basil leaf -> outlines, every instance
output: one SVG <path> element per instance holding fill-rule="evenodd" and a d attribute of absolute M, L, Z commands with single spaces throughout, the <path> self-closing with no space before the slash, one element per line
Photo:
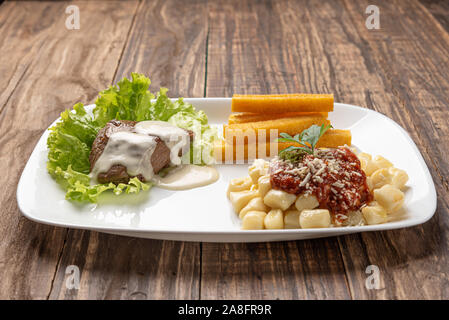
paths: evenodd
<path fill-rule="evenodd" d="M 290 134 L 284 133 L 280 133 L 280 136 L 287 139 L 293 139 L 292 136 L 288 135 Z"/>
<path fill-rule="evenodd" d="M 277 138 L 276 141 L 279 142 L 290 142 L 299 143 L 298 141 L 290 138 Z"/>

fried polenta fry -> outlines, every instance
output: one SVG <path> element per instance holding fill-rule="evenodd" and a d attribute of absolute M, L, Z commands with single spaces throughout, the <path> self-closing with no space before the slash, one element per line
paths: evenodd
<path fill-rule="evenodd" d="M 231 141 L 235 137 L 254 134 L 257 136 L 261 133 L 261 134 L 265 133 L 266 141 L 268 142 L 278 137 L 280 133 L 284 132 L 293 135 L 304 130 L 314 124 L 319 125 L 327 125 L 331 123 L 326 117 L 318 116 L 302 116 L 298 117 L 295 117 L 253 122 L 225 125 L 223 126 L 225 139 Z"/>
<path fill-rule="evenodd" d="M 332 94 L 291 94 L 269 95 L 245 95 L 233 94 L 231 112 L 271 113 L 304 112 L 328 112 L 333 111 L 334 98 Z"/>
<path fill-rule="evenodd" d="M 269 143 L 264 143 L 264 142 L 252 145 L 247 143 L 239 144 L 235 143 L 230 143 L 224 140 L 220 140 L 215 142 L 214 152 L 214 156 L 217 161 L 231 163 L 238 161 L 252 160 L 260 157 L 265 158 L 270 158 L 277 155 L 278 152 L 290 146 L 296 144 L 287 142 L 277 142 L 273 141 Z M 345 145 L 350 146 L 352 138 L 350 130 L 333 129 L 329 129 L 320 139 L 316 147 L 327 148 L 334 148 Z"/>
<path fill-rule="evenodd" d="M 267 114 L 261 113 L 255 113 L 243 112 L 241 113 L 233 113 L 229 116 L 228 120 L 228 124 L 234 124 L 241 123 L 254 122 L 279 119 L 291 117 L 310 116 L 318 116 L 322 117 L 327 118 L 328 114 L 327 112 L 318 113 L 299 113 L 295 112 L 287 113 Z"/>

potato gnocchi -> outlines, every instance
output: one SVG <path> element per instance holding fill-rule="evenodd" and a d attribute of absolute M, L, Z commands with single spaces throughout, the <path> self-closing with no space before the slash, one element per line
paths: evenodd
<path fill-rule="evenodd" d="M 257 158 L 249 168 L 247 177 L 237 178 L 230 181 L 227 192 L 228 197 L 234 210 L 241 220 L 241 225 L 243 230 L 280 229 L 301 229 L 380 224 L 390 221 L 394 214 L 400 210 L 404 203 L 404 189 L 409 178 L 405 171 L 394 167 L 390 161 L 381 156 L 374 157 L 366 153 L 359 153 L 356 158 L 360 161 L 359 166 L 366 176 L 366 184 L 370 199 L 353 211 L 349 206 L 345 213 L 335 213 L 330 209 L 338 207 L 338 203 L 332 208 L 322 204 L 314 193 L 305 188 L 305 192 L 297 194 L 273 187 L 270 174 L 270 162 Z M 311 163 L 318 168 L 314 173 L 313 169 L 309 175 L 303 175 L 304 179 L 299 182 L 305 186 L 313 181 L 320 182 L 319 169 L 319 162 L 314 159 Z M 338 187 L 339 180 L 330 186 L 330 192 L 335 192 L 334 186 Z M 334 194 L 336 199 L 340 199 L 338 194 Z M 298 169 L 293 167 L 293 171 Z"/>

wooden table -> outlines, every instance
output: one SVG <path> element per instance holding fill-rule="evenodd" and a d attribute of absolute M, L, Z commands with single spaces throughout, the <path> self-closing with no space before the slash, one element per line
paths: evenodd
<path fill-rule="evenodd" d="M 449 299 L 449 166 L 447 158 L 449 143 L 448 113 L 449 109 L 449 3 L 442 1 L 350 1 L 209 1 L 205 0 L 171 1 L 5 2 L 0 5 L 0 201 L 0 298 L 65 299 L 254 299 Z M 196 243 L 148 240 L 40 225 L 23 218 L 17 207 L 16 188 L 21 172 L 42 131 L 65 109 L 77 102 L 93 103 L 99 91 L 133 72 L 141 72 L 151 77 L 153 91 L 161 86 L 169 87 L 171 97 L 228 97 L 235 93 L 278 93 L 299 92 L 334 93 L 336 101 L 363 106 L 386 114 L 405 128 L 417 144 L 429 167 L 438 191 L 438 208 L 434 217 L 422 226 L 392 231 L 367 233 L 307 241 L 243 244 Z M 67 30 L 65 8 L 71 4 L 79 6 L 81 22 L 80 30 Z M 380 8 L 380 30 L 367 30 L 365 10 L 372 3 Z M 365 285 L 368 265 L 378 265 L 380 272 L 380 290 L 368 290 Z M 66 288 L 66 267 L 77 265 L 81 273 L 79 290 Z"/>

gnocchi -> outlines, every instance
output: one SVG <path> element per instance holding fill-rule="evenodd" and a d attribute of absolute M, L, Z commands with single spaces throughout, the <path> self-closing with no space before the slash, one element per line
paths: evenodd
<path fill-rule="evenodd" d="M 374 189 L 374 198 L 380 206 L 384 208 L 388 213 L 393 213 L 399 210 L 403 204 L 404 200 L 404 193 L 394 186 L 389 184 L 387 184 L 382 187 L 378 189 Z"/>
<path fill-rule="evenodd" d="M 379 155 L 378 155 L 374 157 L 373 161 L 378 168 L 388 168 L 393 166 L 393 164 L 385 158 Z"/>
<path fill-rule="evenodd" d="M 362 153 L 364 152 L 357 154 L 359 161 L 360 161 L 362 170 L 366 172 L 366 168 L 368 161 L 371 161 L 372 159 L 371 155 L 366 153 Z"/>
<path fill-rule="evenodd" d="M 366 179 L 366 181 L 368 188 L 370 191 L 371 193 L 373 190 L 373 183 L 371 177 L 367 176 Z"/>
<path fill-rule="evenodd" d="M 247 230 L 257 230 L 264 229 L 264 221 L 266 214 L 265 212 L 261 211 L 250 211 L 243 217 L 242 222 L 242 229 Z"/>
<path fill-rule="evenodd" d="M 391 181 L 391 176 L 388 169 L 386 168 L 382 168 L 377 170 L 369 177 L 369 180 L 371 184 L 371 190 L 380 188 L 385 185 L 390 183 Z"/>
<path fill-rule="evenodd" d="M 272 189 L 268 191 L 263 200 L 266 205 L 272 208 L 285 210 L 289 208 L 295 201 L 296 199 L 296 195 L 288 193 L 284 191 Z"/>
<path fill-rule="evenodd" d="M 388 219 L 387 212 L 384 208 L 377 204 L 374 204 L 376 205 L 363 207 L 362 209 L 362 213 L 365 220 L 368 225 L 379 224 L 387 222 Z"/>
<path fill-rule="evenodd" d="M 258 196 L 258 191 L 256 190 L 246 190 L 244 191 L 234 192 L 230 192 L 230 201 L 233 207 L 234 211 L 240 213 L 241 210 L 248 204 L 250 200 Z"/>
<path fill-rule="evenodd" d="M 300 224 L 299 219 L 300 212 L 296 210 L 289 210 L 285 212 L 284 221 L 284 227 L 287 229 L 295 229 L 300 228 Z"/>
<path fill-rule="evenodd" d="M 372 160 L 372 156 L 371 155 L 367 153 L 362 152 L 357 155 L 357 156 L 359 159 L 360 160 L 362 159 L 366 161 L 371 160 Z"/>
<path fill-rule="evenodd" d="M 368 176 L 370 176 L 379 168 L 375 162 L 371 160 L 367 160 L 364 169 L 362 168 Z"/>
<path fill-rule="evenodd" d="M 284 216 L 282 210 L 278 209 L 272 209 L 272 210 L 268 212 L 264 219 L 264 224 L 266 229 L 283 229 L 284 227 Z"/>
<path fill-rule="evenodd" d="M 259 188 L 259 192 L 262 198 L 263 197 L 264 197 L 269 190 L 271 189 L 270 177 L 269 175 L 266 175 L 259 177 L 258 182 Z"/>
<path fill-rule="evenodd" d="M 325 209 L 315 209 L 313 210 L 303 210 L 300 214 L 299 221 L 301 228 L 325 228 L 330 227 L 331 223 L 331 219 L 329 211 Z"/>
<path fill-rule="evenodd" d="M 252 185 L 252 181 L 250 177 L 244 177 L 242 178 L 238 178 L 232 179 L 228 186 L 227 192 L 227 196 L 229 199 L 231 191 L 232 192 L 236 192 L 241 191 L 248 190 L 250 189 Z"/>
<path fill-rule="evenodd" d="M 318 207 L 319 205 L 319 203 L 315 195 L 300 195 L 296 200 L 295 205 L 296 209 L 300 212 L 306 209 L 313 209 Z"/>
<path fill-rule="evenodd" d="M 388 170 L 391 177 L 391 184 L 395 186 L 395 187 L 399 189 L 403 189 L 409 178 L 407 174 L 404 170 L 398 169 L 394 167 L 390 167 Z"/>
<path fill-rule="evenodd" d="M 267 174 L 268 172 L 268 162 L 262 159 L 256 159 L 253 163 L 248 169 L 250 178 L 251 178 L 253 183 L 256 184 L 258 183 L 258 179 L 262 176 Z"/>
<path fill-rule="evenodd" d="M 255 160 L 248 169 L 248 176 L 231 180 L 227 190 L 227 195 L 234 210 L 242 221 L 242 229 L 246 230 L 277 229 L 292 229 L 325 228 L 339 226 L 354 226 L 380 224 L 390 221 L 390 215 L 396 212 L 402 207 L 405 197 L 403 191 L 409 178 L 405 171 L 394 167 L 392 163 L 382 156 L 373 156 L 363 152 L 356 155 L 360 162 L 360 166 L 366 175 L 358 175 L 366 178 L 365 192 L 369 192 L 373 200 L 369 204 L 363 203 L 358 207 L 351 207 L 345 211 L 340 211 L 333 212 L 331 207 L 323 203 L 323 193 L 303 192 L 298 195 L 291 189 L 286 192 L 277 187 L 273 188 L 272 183 L 277 184 L 276 180 L 272 180 L 269 171 L 269 162 L 259 159 Z M 330 185 L 330 192 L 336 194 L 336 189 Z M 335 183 L 336 188 L 341 188 L 342 183 Z M 316 196 L 320 196 L 320 202 Z"/>
<path fill-rule="evenodd" d="M 252 199 L 251 199 L 247 205 L 241 210 L 239 214 L 239 218 L 242 219 L 248 212 L 253 211 L 260 211 L 267 212 L 269 209 L 264 203 L 261 197 L 256 197 Z"/>
<path fill-rule="evenodd" d="M 341 225 L 346 226 L 360 226 L 365 224 L 365 221 L 362 212 L 359 210 L 355 211 L 350 211 L 347 215 L 347 220 Z"/>
<path fill-rule="evenodd" d="M 392 167 L 388 168 L 382 168 L 375 171 L 369 178 L 369 180 L 372 185 L 372 189 L 377 189 L 382 187 L 387 184 L 390 184 L 394 186 L 399 189 L 404 189 L 405 185 L 408 180 L 408 176 L 406 172 L 402 170 Z"/>
<path fill-rule="evenodd" d="M 374 159 L 373 160 L 372 156 L 366 153 L 359 153 L 358 157 L 360 161 L 362 170 L 366 173 L 367 176 L 371 176 L 376 170 L 384 168 L 388 168 L 393 166 L 392 163 L 385 158 L 379 155 L 374 157 Z"/>

